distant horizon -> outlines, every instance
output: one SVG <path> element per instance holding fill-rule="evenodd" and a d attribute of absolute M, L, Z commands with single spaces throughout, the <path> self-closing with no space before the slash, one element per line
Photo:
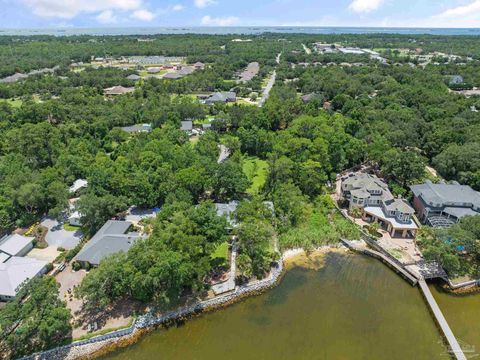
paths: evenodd
<path fill-rule="evenodd" d="M 279 25 L 277 26 L 246 25 L 242 26 L 113 26 L 79 27 L 75 26 L 65 27 L 11 28 L 0 28 L 0 36 L 30 36 L 37 35 L 70 36 L 88 35 L 93 36 L 142 36 L 167 34 L 194 34 L 217 35 L 258 35 L 266 32 L 292 34 L 309 34 L 313 35 L 366 34 L 374 33 L 379 34 L 427 35 L 433 35 L 452 36 L 456 35 L 471 36 L 480 36 L 480 28 L 458 27 L 459 28 L 445 27 L 405 27 L 373 26 L 297 26 Z"/>

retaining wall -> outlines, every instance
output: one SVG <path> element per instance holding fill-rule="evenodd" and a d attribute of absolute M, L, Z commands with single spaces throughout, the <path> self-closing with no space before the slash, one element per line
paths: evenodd
<path fill-rule="evenodd" d="M 228 294 L 218 296 L 214 298 L 202 301 L 164 313 L 158 316 L 151 313 L 142 316 L 137 319 L 132 326 L 103 335 L 96 336 L 89 339 L 76 342 L 22 358 L 21 360 L 49 360 L 64 359 L 68 353 L 74 349 L 114 339 L 120 339 L 131 335 L 141 329 L 145 329 L 157 326 L 211 309 L 230 303 L 249 294 L 252 294 L 274 286 L 279 279 L 283 271 L 283 261 L 279 260 L 272 268 L 271 272 L 267 278 L 251 283 L 239 286 L 232 292 Z"/>

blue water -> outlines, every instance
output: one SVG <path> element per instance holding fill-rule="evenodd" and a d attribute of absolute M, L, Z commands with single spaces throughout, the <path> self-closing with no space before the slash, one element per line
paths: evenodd
<path fill-rule="evenodd" d="M 375 33 L 398 34 L 411 34 L 416 35 L 420 34 L 439 35 L 465 35 L 476 36 L 480 35 L 480 28 L 399 28 L 377 27 L 135 27 L 113 28 L 106 27 L 107 28 L 58 28 L 52 29 L 45 28 L 39 29 L 0 29 L 0 35 L 38 35 L 42 34 L 58 36 L 85 35 L 143 35 L 166 34 L 184 34 L 188 33 L 197 34 L 259 34 L 267 32 L 284 33 L 328 34 L 364 34 Z"/>

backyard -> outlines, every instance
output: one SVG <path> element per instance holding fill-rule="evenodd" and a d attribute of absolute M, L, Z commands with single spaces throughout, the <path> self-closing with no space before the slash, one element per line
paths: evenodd
<path fill-rule="evenodd" d="M 243 171 L 252 184 L 248 190 L 247 188 L 247 192 L 251 194 L 258 194 L 265 183 L 268 172 L 268 163 L 264 160 L 262 160 L 256 157 L 246 157 L 243 161 Z"/>

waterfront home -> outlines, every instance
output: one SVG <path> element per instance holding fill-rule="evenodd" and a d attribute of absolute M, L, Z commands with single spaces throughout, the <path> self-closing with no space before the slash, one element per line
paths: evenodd
<path fill-rule="evenodd" d="M 414 210 L 405 199 L 394 197 L 385 182 L 374 175 L 363 173 L 355 173 L 342 178 L 341 189 L 343 199 L 348 201 L 350 209 L 357 208 L 361 209 L 363 220 L 371 222 L 378 222 L 385 227 L 392 237 L 399 235 L 404 238 L 410 236 L 414 237 L 418 227 L 413 219 Z"/>
<path fill-rule="evenodd" d="M 126 252 L 137 240 L 143 238 L 140 234 L 128 231 L 132 225 L 132 223 L 128 221 L 124 221 L 108 220 L 102 227 L 90 240 L 77 255 L 76 260 L 84 267 L 88 265 L 94 266 L 98 266 L 101 261 L 108 256 L 122 251 Z"/>
<path fill-rule="evenodd" d="M 428 225 L 435 227 L 446 227 L 458 222 L 462 217 L 469 216 L 480 215 L 480 193 L 474 190 L 469 186 L 453 182 L 449 184 L 443 183 L 435 184 L 429 181 L 423 184 L 414 185 L 410 187 L 414 196 L 413 204 L 418 216 L 420 220 Z"/>
<path fill-rule="evenodd" d="M 9 256 L 23 256 L 27 254 L 33 247 L 33 242 L 35 238 L 33 237 L 25 236 L 17 234 L 10 234 L 12 235 L 7 235 L 0 239 L 0 252 Z"/>
<path fill-rule="evenodd" d="M 45 273 L 47 269 L 47 262 L 31 258 L 13 256 L 8 258 L 5 260 L 0 260 L 0 301 L 5 301 L 14 300 L 21 285 L 32 279 Z"/>

